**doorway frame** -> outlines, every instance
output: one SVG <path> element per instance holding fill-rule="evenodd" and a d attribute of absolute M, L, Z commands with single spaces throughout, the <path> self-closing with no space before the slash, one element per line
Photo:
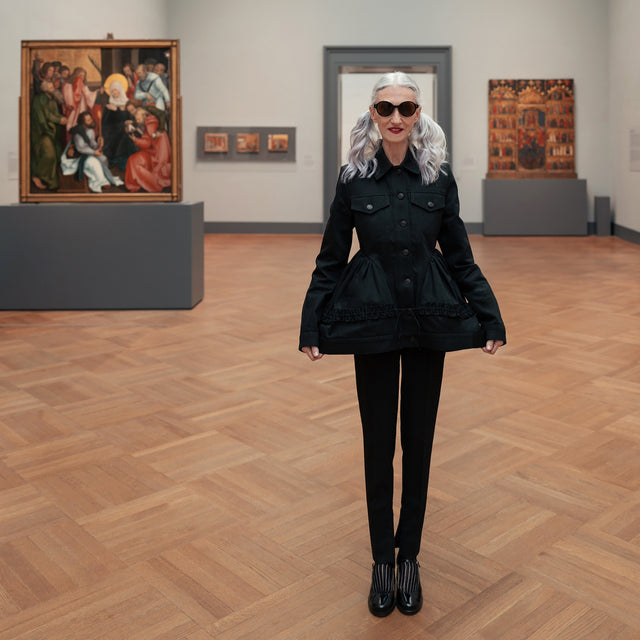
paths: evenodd
<path fill-rule="evenodd" d="M 328 219 L 330 205 L 333 199 L 340 166 L 339 132 L 340 102 L 339 79 L 342 67 L 389 67 L 389 71 L 395 68 L 418 67 L 434 67 L 436 78 L 436 92 L 435 117 L 445 133 L 450 163 L 452 143 L 452 79 L 451 46 L 419 47 L 368 47 L 346 46 L 324 46 L 324 139 L 323 180 L 323 221 Z"/>

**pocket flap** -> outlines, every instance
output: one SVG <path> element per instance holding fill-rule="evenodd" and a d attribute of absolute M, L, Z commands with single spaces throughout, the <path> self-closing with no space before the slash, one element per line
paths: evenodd
<path fill-rule="evenodd" d="M 389 206 L 389 196 L 384 194 L 379 195 L 359 196 L 352 197 L 351 204 L 352 210 L 367 214 L 372 214 Z"/>
<path fill-rule="evenodd" d="M 410 193 L 410 201 L 417 206 L 428 211 L 434 211 L 445 208 L 445 198 L 442 194 L 432 193 Z"/>

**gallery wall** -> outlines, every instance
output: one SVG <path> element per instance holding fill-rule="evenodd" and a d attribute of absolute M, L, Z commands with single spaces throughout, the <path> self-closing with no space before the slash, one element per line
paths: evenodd
<path fill-rule="evenodd" d="M 388 46 L 409 45 L 432 46 L 451 45 L 453 53 L 453 167 L 459 182 L 465 222 L 482 222 L 481 187 L 487 168 L 487 81 L 491 78 L 574 78 L 576 90 L 576 161 L 579 178 L 587 179 L 591 221 L 594 196 L 610 195 L 616 205 L 611 168 L 621 153 L 611 145 L 610 126 L 617 118 L 618 102 L 610 96 L 609 7 L 608 0 L 493 0 L 406 0 L 400 5 L 381 0 L 141 0 L 134 5 L 120 0 L 88 5 L 77 0 L 66 0 L 64 10 L 51 14 L 48 0 L 31 0 L 0 8 L 0 17 L 9 37 L 3 38 L 0 48 L 4 55 L 8 91 L 0 97 L 0 133 L 6 145 L 0 161 L 0 202 L 16 202 L 18 190 L 16 166 L 20 39 L 44 38 L 101 38 L 111 31 L 119 38 L 179 38 L 181 42 L 181 91 L 183 98 L 183 133 L 184 199 L 204 201 L 206 221 L 241 223 L 321 223 L 323 130 L 322 54 L 324 45 Z M 295 126 L 297 135 L 296 163 L 212 163 L 196 161 L 196 130 L 197 126 Z M 613 16 L 637 51 L 626 16 L 638 13 L 633 0 L 611 0 Z M 639 213 L 620 211 L 634 198 L 634 184 L 624 184 L 615 214 L 630 228 L 640 230 Z M 636 80 L 628 89 L 630 103 L 639 93 Z M 622 42 L 612 54 L 624 58 Z M 627 76 L 634 69 L 629 58 Z M 629 78 L 622 74 L 620 86 Z"/>
<path fill-rule="evenodd" d="M 610 125 L 612 158 L 612 186 L 614 218 L 616 224 L 640 233 L 640 160 L 640 149 L 638 137 L 640 133 L 640 75 L 638 71 L 638 61 L 640 57 L 640 40 L 638 36 L 638 25 L 640 25 L 640 3 L 636 0 L 611 0 L 610 5 L 611 52 L 610 59 L 610 87 L 609 92 L 611 121 Z M 636 136 L 633 150 L 635 167 L 631 166 L 632 152 L 632 135 Z"/>
<path fill-rule="evenodd" d="M 184 146 L 185 192 L 189 198 L 204 199 L 207 221 L 322 222 L 323 86 L 323 46 L 451 45 L 453 62 L 453 166 L 460 185 L 463 216 L 468 223 L 482 221 L 481 188 L 487 168 L 487 81 L 491 78 L 575 78 L 577 99 L 577 164 L 579 177 L 588 179 L 590 209 L 595 195 L 610 195 L 609 149 L 608 130 L 601 124 L 608 122 L 608 3 L 604 0 L 405 0 L 400 4 L 382 0 L 185 0 L 168 4 L 168 23 L 182 45 L 182 91 L 184 103 Z M 250 126 L 297 126 L 297 162 L 294 166 L 228 165 L 195 162 L 195 127 L 199 125 Z M 364 108 L 370 95 L 362 96 Z"/>

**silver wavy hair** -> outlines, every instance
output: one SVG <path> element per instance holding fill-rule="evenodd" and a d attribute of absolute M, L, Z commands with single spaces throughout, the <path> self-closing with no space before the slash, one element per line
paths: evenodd
<path fill-rule="evenodd" d="M 446 139 L 442 128 L 431 118 L 422 112 L 409 135 L 409 147 L 420 168 L 423 184 L 430 184 L 436 181 L 441 173 L 445 173 L 443 166 L 447 156 Z M 358 119 L 350 135 L 350 148 L 347 159 L 347 164 L 342 174 L 342 182 L 349 182 L 356 176 L 364 178 L 373 176 L 377 168 L 377 160 L 375 156 L 380 144 L 381 138 L 376 125 L 372 119 L 368 109 Z M 420 104 L 420 90 L 414 80 L 404 72 L 392 72 L 383 75 L 373 87 L 370 105 L 376 102 L 378 92 L 387 87 L 396 85 L 409 88 L 415 93 L 416 103 Z"/>

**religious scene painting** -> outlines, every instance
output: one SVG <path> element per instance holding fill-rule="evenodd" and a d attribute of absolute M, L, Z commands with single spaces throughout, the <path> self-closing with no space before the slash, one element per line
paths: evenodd
<path fill-rule="evenodd" d="M 226 153 L 228 150 L 228 134 L 224 133 L 217 134 L 215 133 L 208 133 L 204 135 L 204 151 L 207 153 Z"/>
<path fill-rule="evenodd" d="M 253 133 L 237 133 L 237 153 L 258 153 L 260 150 L 260 135 Z"/>
<path fill-rule="evenodd" d="M 268 134 L 268 148 L 270 152 L 284 152 L 288 151 L 288 134 Z"/>
<path fill-rule="evenodd" d="M 489 81 L 489 165 L 488 178 L 576 178 L 575 163 L 575 125 L 574 83 L 572 79 L 497 79 Z"/>
<path fill-rule="evenodd" d="M 68 201 L 177 201 L 181 199 L 181 149 L 178 41 L 157 40 L 127 41 L 105 40 L 101 41 L 22 41 L 22 78 L 20 108 L 20 201 L 27 202 Z"/>

